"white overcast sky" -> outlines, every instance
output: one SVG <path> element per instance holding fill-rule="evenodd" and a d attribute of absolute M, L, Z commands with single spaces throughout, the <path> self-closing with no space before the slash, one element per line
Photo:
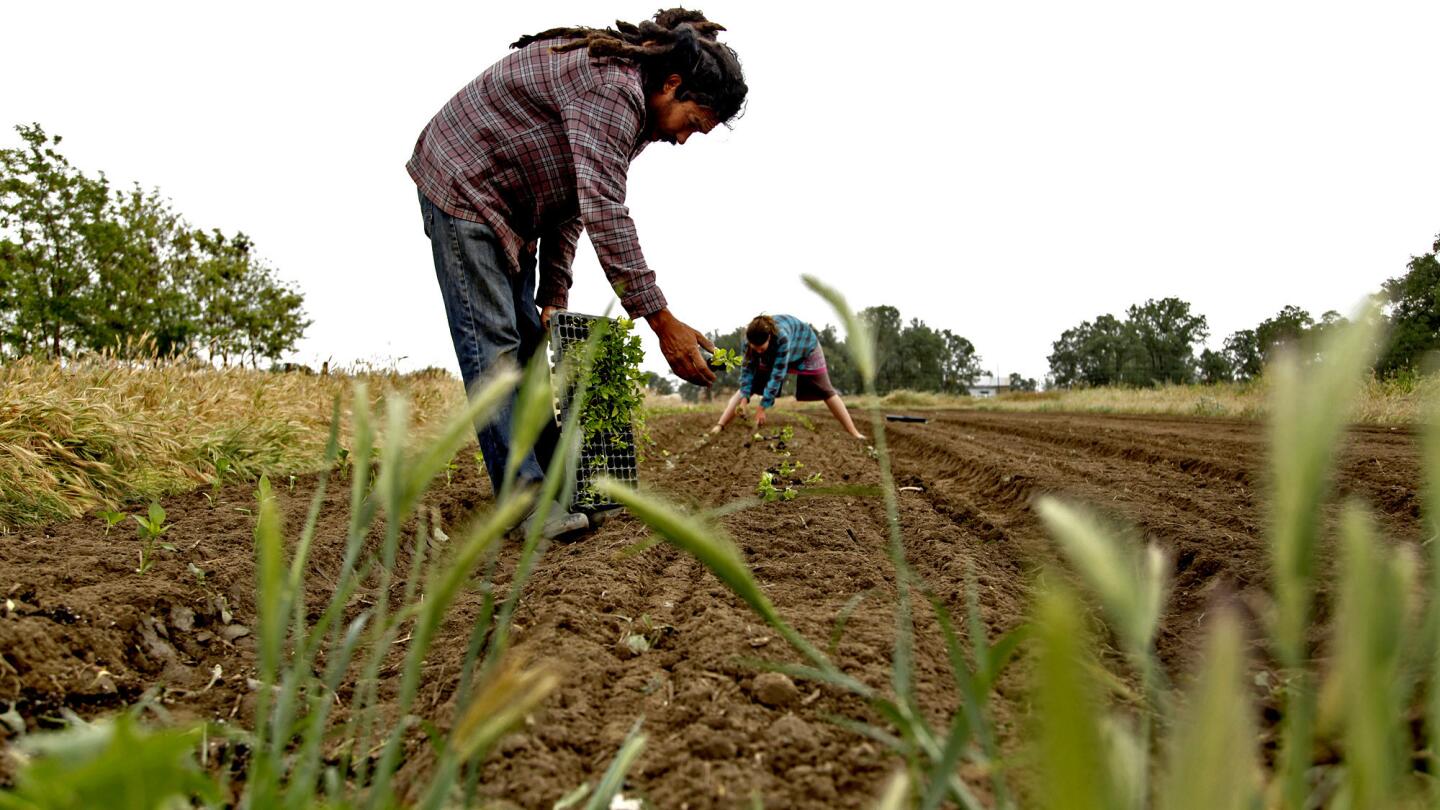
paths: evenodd
<path fill-rule="evenodd" d="M 644 249 L 677 316 L 701 329 L 732 329 L 760 311 L 795 313 L 820 325 L 835 318 L 798 280 L 807 271 L 841 287 L 857 307 L 881 303 L 971 338 L 991 370 L 1043 376 L 1051 343 L 1066 327 L 1151 297 L 1180 296 L 1209 318 L 1213 344 L 1288 305 L 1346 311 L 1430 245 L 1440 226 L 1440 2 L 979 2 L 854 4 L 713 0 L 701 4 L 742 57 L 751 91 L 747 113 L 734 126 L 679 146 L 654 145 L 632 165 L 628 198 Z M 558 25 L 643 19 L 657 2 L 108 2 L 49 1 L 8 5 L 0 64 L 0 124 L 37 121 L 65 138 L 63 152 L 79 167 L 159 188 L 194 225 L 249 232 L 262 255 L 304 291 L 312 325 L 298 358 L 456 367 L 412 182 L 402 167 L 422 126 L 453 93 L 500 56 L 515 37 Z M 588 244 L 581 241 L 571 308 L 598 313 L 614 300 Z M 647 328 L 648 369 L 666 370 Z"/>

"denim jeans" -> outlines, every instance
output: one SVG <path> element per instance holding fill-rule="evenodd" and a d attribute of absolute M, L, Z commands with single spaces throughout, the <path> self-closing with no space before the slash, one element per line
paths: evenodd
<path fill-rule="evenodd" d="M 483 223 L 459 219 L 438 208 L 421 193 L 419 199 L 426 235 L 430 238 L 434 263 L 453 343 L 467 392 L 473 393 L 488 373 L 504 363 L 523 368 L 544 344 L 544 332 L 534 298 L 537 280 L 534 255 L 521 255 L 519 273 L 510 272 L 492 229 Z M 500 492 L 509 455 L 515 395 L 511 394 L 490 423 L 477 429 L 478 441 L 494 491 Z M 541 483 L 558 439 L 558 427 L 551 421 L 535 446 L 521 461 L 516 477 L 517 487 Z"/>

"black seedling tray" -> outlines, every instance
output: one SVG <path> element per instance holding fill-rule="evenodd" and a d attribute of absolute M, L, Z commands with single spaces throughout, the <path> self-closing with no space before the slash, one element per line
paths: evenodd
<path fill-rule="evenodd" d="M 633 431 L 628 427 L 622 430 L 601 432 L 581 442 L 578 457 L 566 460 L 567 475 L 572 485 L 571 508 L 586 511 L 618 508 L 618 504 L 591 491 L 590 482 L 602 475 L 633 484 L 639 479 Z M 571 347 L 582 344 L 588 339 L 592 325 L 602 317 L 564 311 L 551 315 L 552 365 L 558 367 Z M 556 393 L 562 418 L 568 418 L 574 392 L 573 386 Z"/>
<path fill-rule="evenodd" d="M 920 423 L 927 423 L 929 419 L 923 417 L 894 414 L 887 414 L 884 418 L 888 421 L 897 422 Z"/>

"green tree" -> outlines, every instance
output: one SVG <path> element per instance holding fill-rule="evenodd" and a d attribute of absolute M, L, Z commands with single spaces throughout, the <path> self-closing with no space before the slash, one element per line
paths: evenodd
<path fill-rule="evenodd" d="M 947 329 L 940 332 L 945 347 L 940 390 L 945 393 L 966 394 L 975 380 L 981 373 L 982 358 L 978 355 L 972 342 L 962 336 L 954 334 Z"/>
<path fill-rule="evenodd" d="M 1025 378 L 1021 374 L 1014 372 L 1010 372 L 1008 380 L 1008 386 L 1011 391 L 1022 392 L 1032 392 L 1037 390 L 1037 381 L 1032 378 Z"/>
<path fill-rule="evenodd" d="M 1388 342 L 1376 369 L 1386 374 L 1419 369 L 1424 355 L 1440 347 L 1440 258 L 1440 235 L 1437 235 L 1431 252 L 1411 259 L 1404 275 L 1386 281 L 1381 289 L 1388 303 L 1388 313 L 1391 326 Z"/>
<path fill-rule="evenodd" d="M 1264 364 L 1264 357 L 1255 329 L 1245 329 L 1236 331 L 1225 339 L 1223 349 L 1224 356 L 1228 362 L 1233 378 L 1244 381 L 1256 378 L 1261 374 Z"/>
<path fill-rule="evenodd" d="M 1132 305 L 1127 312 L 1127 324 L 1138 352 L 1134 358 L 1136 367 L 1127 382 L 1143 385 L 1191 382 L 1196 376 L 1195 347 L 1209 335 L 1206 319 L 1203 315 L 1193 314 L 1189 303 L 1173 297 L 1158 300 L 1151 299 L 1140 305 Z"/>
<path fill-rule="evenodd" d="M 1202 351 L 1199 361 L 1199 378 L 1202 383 L 1210 385 L 1233 381 L 1234 377 L 1234 371 L 1230 359 L 1224 351 L 1217 352 L 1207 348 Z"/>
<path fill-rule="evenodd" d="M 667 377 L 651 371 L 644 372 L 644 383 L 647 389 L 653 391 L 657 394 L 663 396 L 675 393 L 675 384 Z"/>
<path fill-rule="evenodd" d="M 875 344 L 877 369 L 875 385 L 878 392 L 883 394 L 904 386 L 902 381 L 903 370 L 900 358 L 902 323 L 900 313 L 895 307 L 882 305 L 864 308 L 858 315 L 868 323 Z"/>
<path fill-rule="evenodd" d="M 154 349 L 163 355 L 190 354 L 200 314 L 192 293 L 197 261 L 195 234 L 157 191 L 146 192 L 137 186 L 128 192 L 113 196 L 109 216 L 94 228 L 91 253 L 95 267 L 95 278 L 87 293 L 86 308 L 91 314 L 84 343 L 88 348 L 125 350 L 140 329 L 149 336 Z"/>
<path fill-rule="evenodd" d="M 913 319 L 900 333 L 893 359 L 894 367 L 890 376 L 895 387 L 915 390 L 934 391 L 944 390 L 945 370 L 948 348 L 944 336 L 917 319 Z"/>
<path fill-rule="evenodd" d="M 1255 329 L 1256 339 L 1262 355 L 1268 361 L 1273 359 L 1274 353 L 1284 347 L 1297 345 L 1304 339 L 1314 324 L 1314 320 L 1306 310 L 1293 305 L 1286 305 L 1276 315 L 1261 322 Z"/>
<path fill-rule="evenodd" d="M 62 142 L 61 136 L 48 136 L 39 124 L 15 127 L 24 145 L 0 150 L 0 311 L 4 311 L 0 348 L 8 347 L 11 355 L 44 354 L 57 358 L 76 344 L 86 331 L 91 314 L 84 309 L 92 272 L 87 242 L 104 223 L 110 188 L 103 176 L 92 178 L 72 166 L 55 148 Z"/>
<path fill-rule="evenodd" d="M 157 191 L 131 190 L 113 193 L 103 175 L 88 177 L 56 150 L 62 138 L 48 135 L 37 125 L 16 127 L 23 145 L 0 150 L 0 356 L 44 354 L 53 357 L 84 351 L 140 349 L 168 354 L 194 354 L 203 347 L 211 360 L 257 363 L 292 350 L 311 322 L 304 316 L 302 296 L 254 253 L 248 236 L 194 231 Z"/>
<path fill-rule="evenodd" d="M 1059 387 L 1118 385 L 1133 381 L 1134 371 L 1140 350 L 1132 327 L 1111 315 L 1106 314 L 1067 330 L 1052 345 L 1052 353 L 1048 358 L 1054 384 Z"/>
<path fill-rule="evenodd" d="M 833 386 L 842 394 L 858 393 L 861 389 L 861 382 L 857 371 L 854 366 L 845 340 L 840 338 L 835 327 L 828 324 L 822 329 L 818 330 L 818 336 L 821 347 L 826 359 L 827 372 Z"/>

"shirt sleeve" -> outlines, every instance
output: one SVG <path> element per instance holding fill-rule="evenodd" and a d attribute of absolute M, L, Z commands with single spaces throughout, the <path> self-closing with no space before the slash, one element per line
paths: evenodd
<path fill-rule="evenodd" d="M 754 382 L 754 366 L 758 361 L 752 357 L 747 357 L 741 366 L 739 387 L 742 394 L 747 399 L 753 394 L 752 389 Z"/>
<path fill-rule="evenodd" d="M 543 235 L 540 241 L 540 277 L 536 303 L 541 306 L 553 306 L 563 309 L 568 305 L 568 293 L 573 281 L 572 266 L 577 243 L 583 226 L 580 217 L 575 217 Z"/>
<path fill-rule="evenodd" d="M 780 395 L 790 363 L 789 350 L 790 341 L 783 327 L 775 337 L 776 347 L 775 361 L 762 398 L 761 406 L 765 408 L 773 407 L 776 398 Z"/>
<path fill-rule="evenodd" d="M 579 217 L 595 248 L 601 265 L 631 319 L 647 316 L 667 306 L 641 251 L 636 228 L 625 203 L 627 175 L 633 146 L 645 124 L 644 100 L 634 88 L 613 84 L 603 84 L 573 100 L 561 111 L 575 169 Z"/>

